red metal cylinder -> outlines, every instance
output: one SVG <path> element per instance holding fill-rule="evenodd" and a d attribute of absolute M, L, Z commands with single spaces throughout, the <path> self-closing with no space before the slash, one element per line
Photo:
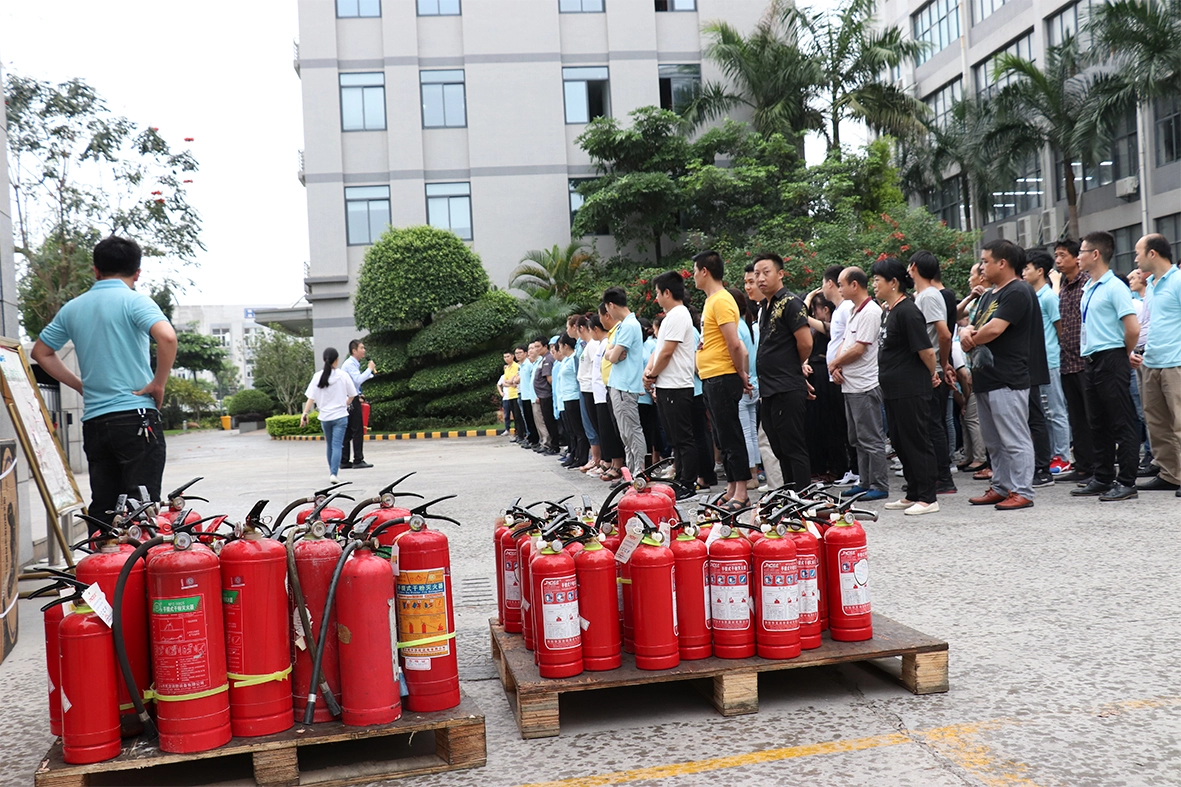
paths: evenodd
<path fill-rule="evenodd" d="M 409 692 L 405 706 L 412 712 L 431 712 L 454 707 L 460 703 L 449 551 L 446 536 L 437 530 L 409 530 L 398 538 L 399 572 L 396 578 L 397 607 L 400 657 Z"/>
<path fill-rule="evenodd" d="M 220 575 L 218 557 L 209 550 L 195 546 L 190 549 L 178 549 L 157 556 L 148 566 L 148 590 L 151 603 L 150 624 L 160 750 L 172 753 L 187 753 L 203 751 L 223 745 L 232 738 L 230 719 Z"/>
<path fill-rule="evenodd" d="M 680 659 L 677 630 L 676 593 L 674 559 L 672 551 L 660 541 L 646 535 L 628 561 L 632 580 L 633 617 L 635 625 L 635 659 L 637 668 L 647 670 L 668 669 L 679 665 Z"/>
<path fill-rule="evenodd" d="M 756 639 L 756 652 L 760 657 L 770 659 L 790 659 L 800 655 L 798 564 L 795 543 L 772 532 L 757 542 L 753 549 L 753 576 L 758 583 L 758 590 L 755 595 Z"/>
<path fill-rule="evenodd" d="M 819 599 L 818 603 L 821 631 L 828 631 L 830 618 L 829 611 L 829 588 L 827 580 L 828 561 L 826 556 L 827 552 L 824 540 L 824 534 L 829 529 L 830 525 L 814 525 L 809 523 L 809 533 L 814 526 L 817 530 L 812 534 L 817 538 L 820 563 L 818 569 L 818 581 Z"/>
<path fill-rule="evenodd" d="M 799 621 L 801 649 L 814 649 L 820 647 L 822 641 L 819 608 L 821 589 L 819 582 L 820 560 L 820 544 L 812 533 L 804 529 L 789 530 L 786 537 L 792 540 L 796 546 L 800 600 Z"/>
<path fill-rule="evenodd" d="M 546 545 L 532 558 L 530 572 L 532 587 L 535 653 L 540 675 L 545 678 L 564 678 L 580 674 L 583 670 L 582 645 L 577 578 L 574 559 L 564 550 L 556 552 Z"/>
<path fill-rule="evenodd" d="M 582 633 L 582 657 L 584 669 L 594 671 L 610 670 L 620 667 L 622 645 L 617 600 L 617 577 L 614 553 L 597 541 L 591 541 L 573 558 L 577 574 L 579 615 L 585 621 Z"/>
<path fill-rule="evenodd" d="M 825 534 L 826 568 L 829 596 L 830 635 L 834 641 L 864 641 L 872 638 L 872 619 L 869 586 L 869 568 L 866 535 L 859 523 L 842 521 L 829 528 Z"/>
<path fill-rule="evenodd" d="M 347 515 L 343 510 L 333 507 L 327 507 L 322 509 L 319 515 L 319 519 L 324 522 L 330 524 L 330 528 L 334 529 L 331 524 L 336 520 L 341 520 L 345 519 Z M 296 515 L 296 523 L 301 524 L 305 523 L 308 517 L 314 509 L 313 505 L 300 510 Z"/>
<path fill-rule="evenodd" d="M 503 599 L 501 618 L 505 631 L 511 633 L 520 633 L 522 629 L 522 616 L 521 609 L 522 589 L 520 575 L 518 541 L 512 537 L 510 529 L 506 528 L 497 541 L 498 553 L 498 563 L 503 589 L 501 594 Z"/>
<path fill-rule="evenodd" d="M 344 566 L 339 580 L 335 601 L 340 662 L 342 723 L 351 727 L 390 723 L 401 717 L 400 687 L 395 670 L 397 626 L 395 616 L 395 579 L 391 563 L 366 548 L 357 548 Z"/>
<path fill-rule="evenodd" d="M 520 582 L 521 595 L 522 633 L 526 650 L 534 651 L 534 616 L 531 597 L 532 587 L 530 572 L 530 564 L 534 553 L 533 534 L 531 533 L 517 539 L 518 551 L 518 571 Z"/>
<path fill-rule="evenodd" d="M 670 498 L 666 492 L 647 486 L 640 490 L 630 489 L 619 499 L 617 506 L 617 519 L 621 536 L 626 536 L 629 524 L 643 511 L 655 525 L 678 521 L 675 506 L 675 491 Z M 623 647 L 626 652 L 634 652 L 633 593 L 629 562 L 621 567 L 622 591 L 622 631 Z M 662 488 L 672 490 L 665 485 L 655 485 Z"/>
<path fill-rule="evenodd" d="M 503 517 L 497 519 L 497 523 L 493 535 L 493 551 L 495 567 L 495 573 L 497 592 L 497 621 L 499 625 L 504 626 L 506 617 L 505 608 L 505 585 L 504 550 L 501 540 L 503 535 L 510 530 L 504 523 Z"/>
<path fill-rule="evenodd" d="M 748 658 L 755 655 L 756 649 L 753 622 L 753 600 L 750 594 L 752 563 L 752 548 L 750 542 L 734 529 L 729 534 L 714 541 L 709 547 L 709 556 L 714 656 L 722 658 Z"/>
<path fill-rule="evenodd" d="M 144 562 L 140 561 L 131 571 L 125 584 L 122 614 L 124 642 L 132 672 L 139 690 L 145 693 L 152 684 L 148 624 L 148 603 Z M 117 579 L 129 556 L 136 548 L 130 544 L 106 544 L 98 552 L 88 555 L 78 562 L 75 574 L 78 580 L 88 585 L 98 584 L 108 602 L 113 605 Z M 125 736 L 137 735 L 142 729 L 142 724 L 137 715 L 121 671 L 117 669 L 117 679 L 121 726 Z"/>
<path fill-rule="evenodd" d="M 48 700 L 50 727 L 51 734 L 57 736 L 62 735 L 62 727 L 59 630 L 63 617 L 63 605 L 58 604 L 44 611 L 44 625 L 48 687 Z"/>
<path fill-rule="evenodd" d="M 232 734 L 239 737 L 268 735 L 286 730 L 293 726 L 289 606 L 286 587 L 287 575 L 286 553 L 284 545 L 251 531 L 244 537 L 227 543 L 220 553 L 221 581 Z"/>
<path fill-rule="evenodd" d="M 364 518 L 373 517 L 373 521 L 369 528 L 370 533 L 387 522 L 394 519 L 409 519 L 412 515 L 411 510 L 395 506 L 383 504 L 381 508 L 365 513 Z M 399 535 L 410 529 L 407 521 L 387 527 L 378 534 L 377 541 L 383 547 L 379 551 L 380 556 L 389 557 L 390 549 Z"/>
<path fill-rule="evenodd" d="M 313 630 L 308 637 L 302 636 L 302 622 L 297 610 L 292 610 L 293 672 L 292 688 L 293 718 L 297 723 L 303 721 L 315 655 L 310 646 L 312 638 L 318 638 L 332 575 L 342 552 L 341 547 L 336 541 L 308 534 L 294 544 L 296 569 Z M 322 659 L 321 672 L 336 700 L 340 700 L 340 680 L 339 657 L 336 630 L 336 605 L 329 612 L 328 634 Z M 324 701 L 317 701 L 313 721 L 317 723 L 332 720 L 332 714 Z"/>
<path fill-rule="evenodd" d="M 61 666 L 60 698 L 62 711 L 62 726 L 63 758 L 69 764 L 87 764 L 108 760 L 121 753 L 121 737 L 116 676 L 117 669 L 112 631 L 88 606 L 80 605 L 61 621 L 58 631 Z"/>
<path fill-rule="evenodd" d="M 708 550 L 702 540 L 682 533 L 669 545 L 674 557 L 677 597 L 678 643 L 681 660 L 694 660 L 712 656 L 712 643 L 710 597 L 708 577 Z"/>

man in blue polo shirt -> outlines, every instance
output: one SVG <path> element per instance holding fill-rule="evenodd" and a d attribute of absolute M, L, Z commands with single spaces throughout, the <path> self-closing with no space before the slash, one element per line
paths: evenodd
<path fill-rule="evenodd" d="M 1149 234 L 1140 239 L 1136 246 L 1136 261 L 1146 280 L 1144 308 L 1150 310 L 1151 326 L 1142 357 L 1133 354 L 1131 363 L 1136 367 L 1143 366 L 1143 406 L 1155 462 L 1160 466 L 1160 474 L 1137 485 L 1139 489 L 1150 491 L 1172 491 L 1181 498 L 1181 273 L 1173 262 L 1171 244 L 1162 234 Z"/>
<path fill-rule="evenodd" d="M 1093 478 L 1084 486 L 1071 491 L 1072 496 L 1097 496 L 1103 501 L 1119 501 L 1138 497 L 1135 481 L 1139 464 L 1139 436 L 1136 429 L 1138 419 L 1130 392 L 1131 356 L 1139 338 L 1139 326 L 1129 289 L 1109 268 L 1114 249 L 1114 237 L 1109 233 L 1100 231 L 1087 234 L 1082 240 L 1078 257 L 1081 268 L 1091 275 L 1084 288 L 1080 304 L 1082 323 L 1080 340 L 1081 354 L 1085 363 L 1085 391 L 1089 421 L 1096 455 Z M 1118 475 L 1115 467 L 1118 459 Z"/>
<path fill-rule="evenodd" d="M 637 319 L 627 306 L 627 292 L 618 286 L 605 290 L 603 302 L 609 315 L 618 323 L 612 344 L 605 357 L 612 365 L 608 382 L 608 394 L 620 436 L 624 445 L 627 467 L 634 473 L 645 468 L 646 443 L 639 415 L 639 399 L 643 391 L 642 375 L 645 364 L 642 329 Z"/>
<path fill-rule="evenodd" d="M 97 244 L 92 254 L 96 282 L 87 292 L 66 303 L 43 330 L 33 348 L 32 357 L 50 376 L 83 394 L 83 441 L 89 467 L 91 490 L 90 515 L 109 523 L 119 494 L 137 494 L 139 485 L 145 486 L 153 500 L 159 500 L 166 455 L 165 439 L 158 409 L 163 401 L 165 385 L 176 357 L 177 341 L 173 328 L 152 298 L 133 290 L 140 273 L 141 250 L 133 240 L 112 236 Z M 68 369 L 56 353 L 70 340 L 74 343 L 82 378 Z M 157 369 L 153 375 L 150 364 L 149 336 L 157 342 Z"/>

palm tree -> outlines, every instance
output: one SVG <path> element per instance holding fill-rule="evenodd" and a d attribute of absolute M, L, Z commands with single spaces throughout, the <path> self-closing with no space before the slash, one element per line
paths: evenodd
<path fill-rule="evenodd" d="M 1084 72 L 1077 41 L 1070 35 L 1060 45 L 1048 48 L 1045 69 L 1011 53 L 1001 54 L 994 63 L 995 79 L 1015 77 L 997 96 L 997 121 L 987 142 L 1008 155 L 998 155 L 998 162 L 1011 164 L 1041 154 L 1047 144 L 1062 156 L 1070 236 L 1079 238 L 1078 193 L 1072 162 L 1094 163 L 1097 151 L 1103 143 L 1103 125 L 1096 122 L 1098 72 Z"/>
<path fill-rule="evenodd" d="M 1108 4 L 1096 4 L 1084 28 L 1093 38 L 1097 55 L 1115 67 L 1117 75 L 1141 102 L 1181 95 L 1181 0 L 1116 0 Z"/>
<path fill-rule="evenodd" d="M 575 306 L 557 297 L 549 296 L 536 297 L 530 296 L 520 301 L 520 312 L 512 324 L 521 341 L 530 341 L 539 336 L 549 337 L 565 328 L 567 317 L 575 311 Z"/>
<path fill-rule="evenodd" d="M 535 296 L 564 298 L 573 287 L 578 270 L 585 263 L 594 257 L 582 240 L 573 240 L 563 249 L 556 244 L 549 250 L 532 250 L 526 253 L 520 263 L 510 274 L 510 288 L 523 290 Z"/>

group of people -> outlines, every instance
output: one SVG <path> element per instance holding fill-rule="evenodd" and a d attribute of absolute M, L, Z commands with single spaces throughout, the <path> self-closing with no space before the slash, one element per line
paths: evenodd
<path fill-rule="evenodd" d="M 558 456 L 564 466 L 611 481 L 671 454 L 679 497 L 689 497 L 718 483 L 716 464 L 726 475 L 721 505 L 736 511 L 748 505 L 750 490 L 786 484 L 800 490 L 817 480 L 849 486 L 845 494 L 867 500 L 891 499 L 891 470 L 903 478 L 902 492 L 884 505 L 912 516 L 938 512 L 938 496 L 957 492 L 953 474 L 960 471 L 991 483 L 971 504 L 1010 511 L 1033 506 L 1035 487 L 1072 483 L 1071 495 L 1122 502 L 1147 491 L 1181 491 L 1181 283 L 1168 238 L 1149 233 L 1135 245 L 1136 270 L 1126 279 L 1110 270 L 1115 241 L 1110 233 L 1096 231 L 1048 250 L 1022 248 L 1005 239 L 985 243 L 962 300 L 942 283 L 940 260 L 929 251 L 915 251 L 906 262 L 883 256 L 869 268 L 832 266 L 823 273 L 823 286 L 802 296 L 784 286 L 783 260 L 774 253 L 760 253 L 746 269 L 743 290 L 724 285 L 722 257 L 710 250 L 693 257 L 693 284 L 706 295 L 701 313 L 689 305 L 685 275 L 671 270 L 652 280 L 661 314 L 650 323 L 631 312 L 624 289 L 608 288 L 596 313 L 569 317 L 565 332 L 505 352 L 505 372 L 498 384 L 505 402 L 505 432 L 516 422 L 515 442 L 540 453 Z"/>

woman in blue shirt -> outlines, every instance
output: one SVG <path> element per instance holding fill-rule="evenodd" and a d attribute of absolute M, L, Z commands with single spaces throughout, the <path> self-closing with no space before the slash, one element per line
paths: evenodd
<path fill-rule="evenodd" d="M 554 383 L 554 400 L 561 408 L 561 417 L 569 439 L 569 449 L 567 459 L 561 464 L 569 469 L 576 469 L 587 463 L 589 448 L 588 441 L 582 424 L 580 387 L 577 378 L 577 360 L 575 356 L 578 341 L 564 332 L 558 339 L 556 347 L 557 356 L 560 360 L 560 367 L 555 364 Z"/>

